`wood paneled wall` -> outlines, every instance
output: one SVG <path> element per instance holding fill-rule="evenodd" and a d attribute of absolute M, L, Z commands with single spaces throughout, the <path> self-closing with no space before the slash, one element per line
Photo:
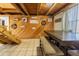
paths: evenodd
<path fill-rule="evenodd" d="M 41 19 L 48 19 L 48 16 L 37 16 L 37 17 L 33 19 L 30 17 L 28 17 L 28 22 L 24 23 L 22 21 L 22 15 L 9 15 L 10 19 L 10 32 L 18 38 L 20 39 L 33 38 L 38 38 L 38 37 L 43 34 L 41 33 L 45 30 L 53 30 L 53 25 L 54 27 L 53 22 L 54 21 L 50 22 L 46 21 L 46 25 L 44 26 L 42 26 L 40 22 L 41 22 Z M 39 23 L 37 24 L 33 24 L 29 23 L 29 20 L 38 20 Z M 13 24 L 16 23 L 17 24 L 17 28 L 16 29 L 12 29 L 11 26 Z M 13 19 L 17 18 L 19 20 L 16 21 Z M 25 28 L 21 28 L 22 25 L 26 27 Z M 31 28 L 33 27 L 37 28 L 34 30 Z M 26 17 L 27 17 L 27 16 L 26 15 Z"/>

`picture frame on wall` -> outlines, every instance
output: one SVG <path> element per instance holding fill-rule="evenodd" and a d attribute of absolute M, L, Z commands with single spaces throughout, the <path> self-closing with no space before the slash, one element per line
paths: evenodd
<path fill-rule="evenodd" d="M 52 18 L 48 18 L 48 22 L 52 22 Z"/>
<path fill-rule="evenodd" d="M 30 23 L 33 24 L 39 24 L 38 20 L 30 20 Z"/>
<path fill-rule="evenodd" d="M 62 18 L 59 18 L 55 20 L 56 23 L 59 22 L 63 21 L 62 20 Z"/>
<path fill-rule="evenodd" d="M 25 17 L 23 17 L 22 20 L 23 22 L 27 22 L 27 18 Z"/>
<path fill-rule="evenodd" d="M 19 20 L 18 17 L 14 17 L 14 21 L 18 21 Z"/>
<path fill-rule="evenodd" d="M 46 21 L 44 20 L 42 20 L 41 23 L 42 26 L 45 26 L 46 25 Z"/>
<path fill-rule="evenodd" d="M 12 30 L 13 29 L 16 29 L 17 28 L 17 24 L 15 23 L 11 25 Z"/>

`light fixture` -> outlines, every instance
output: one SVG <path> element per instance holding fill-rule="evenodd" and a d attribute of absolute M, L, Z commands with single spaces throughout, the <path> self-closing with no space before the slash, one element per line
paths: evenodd
<path fill-rule="evenodd" d="M 52 3 L 46 3 L 47 6 L 50 7 L 54 4 Z"/>
<path fill-rule="evenodd" d="M 31 18 L 38 18 L 36 16 L 32 16 Z"/>

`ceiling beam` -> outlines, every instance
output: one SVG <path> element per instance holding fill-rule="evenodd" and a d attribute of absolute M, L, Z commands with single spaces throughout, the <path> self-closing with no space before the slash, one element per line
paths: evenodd
<path fill-rule="evenodd" d="M 2 11 L 2 8 L 0 6 L 0 11 Z"/>
<path fill-rule="evenodd" d="M 50 13 L 57 3 L 54 3 L 49 9 L 47 13 L 45 14 L 48 15 Z"/>
<path fill-rule="evenodd" d="M 0 13 L 4 13 L 2 14 L 7 13 L 19 13 L 21 12 L 15 9 L 9 9 L 11 10 L 4 8 L 6 9 L 4 9 L 0 7 Z"/>
<path fill-rule="evenodd" d="M 16 15 L 23 15 L 21 13 L 11 12 L 0 12 L 0 14 L 6 15 L 4 14 Z"/>
<path fill-rule="evenodd" d="M 27 12 L 27 7 L 26 9 L 23 3 L 21 3 L 19 4 L 24 11 L 29 17 L 30 15 L 28 11 Z"/>
<path fill-rule="evenodd" d="M 11 3 L 15 8 L 23 14 L 25 14 L 18 6 L 16 3 Z"/>
<path fill-rule="evenodd" d="M 39 15 L 39 11 L 41 7 L 41 3 L 42 4 L 41 2 L 39 5 L 38 3 L 37 10 L 37 15 Z"/>
<path fill-rule="evenodd" d="M 20 11 L 16 10 L 1 10 L 1 12 L 13 12 L 20 13 Z"/>
<path fill-rule="evenodd" d="M 4 9 L 0 7 L 0 14 L 21 14 L 20 11 L 16 10 L 6 10 L 8 9 L 4 10 Z"/>
<path fill-rule="evenodd" d="M 69 2 L 68 4 L 66 4 L 53 13 L 53 15 L 60 12 L 69 8 L 70 7 L 66 7 L 70 5 L 71 7 L 72 5 L 71 6 Z"/>

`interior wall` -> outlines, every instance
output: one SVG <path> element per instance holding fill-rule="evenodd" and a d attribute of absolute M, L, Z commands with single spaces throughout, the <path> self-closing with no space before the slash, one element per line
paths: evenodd
<path fill-rule="evenodd" d="M 55 14 L 54 15 L 54 30 L 61 31 L 66 31 L 66 27 L 65 29 L 66 24 L 65 24 L 67 19 L 66 19 L 65 15 L 66 17 L 66 11 L 76 5 L 77 4 L 71 4 L 62 9 L 58 12 Z M 56 24 L 55 20 L 59 18 L 62 18 L 62 21 L 61 22 L 57 22 Z"/>
<path fill-rule="evenodd" d="M 60 13 L 55 16 L 54 15 L 54 30 L 55 30 L 59 31 L 58 30 L 60 31 L 64 28 L 62 27 L 63 23 L 62 20 L 63 22 L 63 15 L 64 15 L 62 11 L 61 13 Z M 59 19 L 60 17 L 62 19 L 61 22 L 55 22 L 58 18 Z"/>
<path fill-rule="evenodd" d="M 22 20 L 22 18 L 25 16 L 20 15 L 8 15 L 10 20 L 9 19 L 10 25 L 9 26 L 10 30 L 8 31 L 10 31 L 12 35 L 14 35 L 19 39 L 33 38 L 39 38 L 42 34 L 42 33 L 45 29 L 46 31 L 53 30 L 53 21 L 49 22 L 48 21 L 48 17 L 49 19 L 49 20 L 53 18 L 51 16 L 50 18 L 47 16 L 38 16 L 35 18 L 30 18 L 34 16 L 29 17 L 26 16 L 24 17 L 27 17 L 27 22 L 24 23 Z M 37 20 L 38 22 L 38 24 L 34 24 L 30 23 L 30 20 Z M 42 20 L 45 20 L 46 21 L 46 25 L 42 26 L 41 23 Z M 12 24 L 17 24 L 17 28 L 15 29 L 12 28 Z M 5 16 L 5 15 L 4 14 L 4 16 Z"/>
<path fill-rule="evenodd" d="M 18 28 L 16 30 L 12 30 L 12 32 L 15 36 L 16 34 L 18 38 L 35 38 L 39 37 L 44 30 L 52 30 L 52 28 L 53 30 L 52 25 L 53 27 L 52 22 L 49 22 L 47 21 L 48 17 L 46 16 L 39 16 L 35 18 L 30 18 L 29 16 L 28 21 L 28 22 L 27 21 L 24 25 L 24 23 L 22 24 L 21 19 L 23 17 L 17 16 L 21 18 L 18 18 L 21 20 L 17 21 L 17 23 L 21 22 L 20 23 L 19 25 L 18 23 Z M 30 21 L 30 20 L 36 20 L 40 23 L 36 24 L 29 23 Z M 47 25 L 43 26 L 41 24 L 42 19 L 46 19 L 46 24 Z M 26 27 L 22 29 L 23 28 L 20 28 L 21 25 L 23 25 Z M 14 20 L 9 21 L 12 23 L 13 21 Z M 12 17 L 14 16 L 11 16 L 12 20 L 13 18 Z M 36 29 L 33 29 L 34 28 Z"/>

